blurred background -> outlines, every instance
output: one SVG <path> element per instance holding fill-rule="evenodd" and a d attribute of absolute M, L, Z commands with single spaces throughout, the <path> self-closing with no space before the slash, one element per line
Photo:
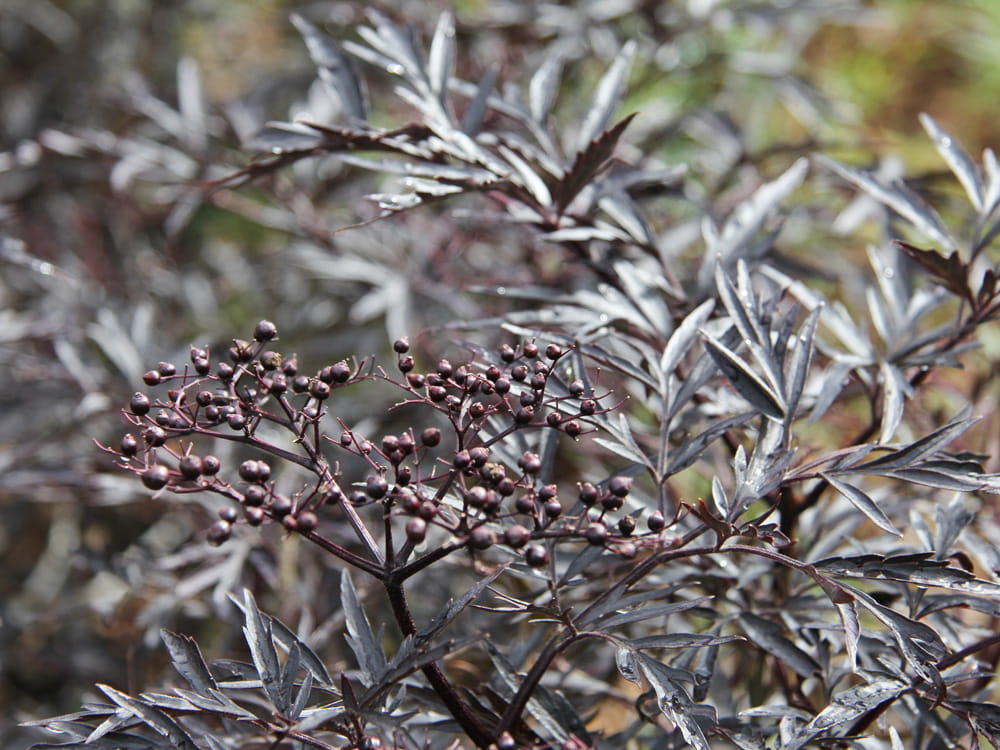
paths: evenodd
<path fill-rule="evenodd" d="M 172 503 L 170 513 L 127 476 L 119 476 L 95 444 L 117 441 L 125 426 L 119 410 L 150 368 L 164 360 L 183 366 L 190 345 L 221 347 L 233 336 L 247 337 L 263 316 L 279 324 L 283 348 L 314 368 L 350 355 L 386 357 L 394 337 L 405 334 L 437 347 L 430 334 L 450 320 L 489 314 L 497 303 L 465 291 L 484 269 L 521 268 L 526 244 L 518 231 L 436 221 L 435 207 L 339 233 L 376 215 L 362 196 L 378 188 L 380 178 L 320 159 L 235 189 L 211 192 L 205 185 L 239 170 L 254 158 L 253 136 L 267 121 L 300 117 L 336 125 L 338 111 L 315 81 L 315 70 L 288 16 L 296 11 L 337 36 L 351 37 L 370 3 L 231 0 L 3 0 L 0 11 L 0 585 L 0 746 L 21 749 L 43 735 L 15 726 L 21 721 L 75 710 L 100 680 L 131 692 L 154 682 L 165 668 L 157 631 L 163 626 L 195 634 L 214 651 L 223 652 L 234 635 L 214 618 L 227 615 L 226 591 L 247 584 L 263 594 L 262 605 L 294 620 L 335 577 L 319 563 L 311 575 L 302 574 L 306 552 L 271 537 L 254 546 L 214 549 L 197 544 L 210 516 L 198 503 Z M 991 1 L 715 0 L 549 3 L 467 0 L 374 4 L 427 40 L 442 9 L 455 11 L 462 78 L 475 82 L 491 66 L 500 83 L 524 84 L 533 69 L 556 50 L 568 60 L 555 127 L 572 123 L 587 107 L 574 93 L 589 90 L 626 39 L 639 42 L 625 109 L 641 113 L 625 140 L 669 164 L 691 164 L 690 198 L 713 201 L 735 185 L 746 164 L 776 174 L 791 152 L 832 151 L 870 168 L 897 157 L 911 176 L 943 168 L 916 117 L 925 111 L 974 154 L 999 145 L 996 105 L 1000 82 L 1000 4 Z M 375 122 L 406 124 L 406 112 L 379 104 L 380 80 L 369 83 Z M 349 425 L 369 418 L 371 402 L 342 406 Z M 666 233 L 685 209 L 675 204 L 656 227 Z M 531 259 L 537 273 L 557 273 L 542 252 Z"/>

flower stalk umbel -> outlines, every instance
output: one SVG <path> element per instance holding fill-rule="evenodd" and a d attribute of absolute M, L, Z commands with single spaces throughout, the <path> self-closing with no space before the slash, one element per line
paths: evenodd
<path fill-rule="evenodd" d="M 394 342 L 399 378 L 366 362 L 337 362 L 308 375 L 300 371 L 296 356 L 276 351 L 277 329 L 270 321 L 259 322 L 252 341 L 235 340 L 223 359 L 206 349 L 192 347 L 188 364 L 161 363 L 142 377 L 146 385 L 166 393 L 135 393 L 123 413 L 135 429 L 123 436 L 117 448 L 101 446 L 150 490 L 180 494 L 208 492 L 228 499 L 204 535 L 210 544 L 225 544 L 236 525 L 279 524 L 382 583 L 402 636 L 418 635 L 403 588 L 410 578 L 446 557 L 465 551 L 474 557 L 479 570 L 500 572 L 503 561 L 487 552 L 499 546 L 502 555 L 531 569 L 552 565 L 551 545 L 559 541 L 608 551 L 623 560 L 634 559 L 642 547 L 659 547 L 665 520 L 654 512 L 639 532 L 634 517 L 621 511 L 633 485 L 631 477 L 617 476 L 599 486 L 583 481 L 571 501 L 546 475 L 545 459 L 529 449 L 505 464 L 513 435 L 547 433 L 576 439 L 612 408 L 609 392 L 599 393 L 580 379 L 569 379 L 568 352 L 556 344 L 541 346 L 532 341 L 499 347 L 493 362 L 438 363 L 426 372 L 418 372 L 406 338 Z M 374 439 L 353 431 L 333 416 L 339 391 L 378 379 L 394 384 L 403 393 L 399 405 L 427 409 L 426 424 Z M 475 714 L 434 660 L 421 666 L 429 683 L 467 735 L 481 747 L 496 742 L 496 723 Z M 247 455 L 229 465 L 201 447 L 215 439 L 240 444 Z M 363 468 L 357 481 L 348 482 L 340 465 L 348 461 Z M 501 731 L 512 728 L 520 717 L 504 716 Z"/>

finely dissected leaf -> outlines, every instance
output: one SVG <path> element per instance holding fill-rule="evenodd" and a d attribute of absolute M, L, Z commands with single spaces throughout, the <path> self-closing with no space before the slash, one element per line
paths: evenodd
<path fill-rule="evenodd" d="M 341 575 L 341 605 L 343 609 L 348 632 L 346 638 L 357 659 L 363 675 L 363 681 L 366 687 L 376 684 L 377 677 L 386 669 L 386 659 L 381 644 L 381 638 L 377 638 L 371 627 L 366 614 L 361 604 L 348 571 L 345 569 Z"/>
<path fill-rule="evenodd" d="M 634 201 L 626 193 L 618 191 L 604 195 L 598 200 L 598 206 L 623 229 L 627 232 L 636 243 L 646 246 L 651 246 L 655 244 L 655 235 Z"/>
<path fill-rule="evenodd" d="M 717 235 L 706 237 L 708 260 L 699 273 L 698 284 L 701 289 L 708 289 L 714 276 L 717 261 L 727 268 L 737 257 L 743 257 L 751 247 L 751 243 L 777 208 L 801 183 L 805 177 L 809 166 L 808 160 L 804 157 L 797 160 L 792 166 L 776 179 L 757 188 L 752 196 L 735 208 Z"/>
<path fill-rule="evenodd" d="M 789 638 L 784 635 L 784 630 L 781 626 L 774 622 L 750 613 L 741 613 L 738 619 L 748 639 L 792 669 L 801 677 L 806 678 L 816 673 L 820 668 L 813 658 L 793 643 Z"/>
<path fill-rule="evenodd" d="M 744 641 L 741 636 L 722 636 L 707 634 L 672 633 L 661 635 L 651 635 L 630 639 L 629 644 L 636 650 L 655 648 L 677 649 L 686 648 L 698 648 L 721 645 L 733 642 Z"/>
<path fill-rule="evenodd" d="M 694 704 L 681 685 L 677 683 L 669 668 L 658 661 L 638 652 L 636 657 L 640 670 L 655 692 L 658 705 L 662 713 L 680 729 L 686 741 L 696 750 L 711 750 L 708 741 L 693 715 Z"/>
<path fill-rule="evenodd" d="M 596 621 L 601 628 L 606 630 L 630 623 L 664 617 L 679 612 L 691 609 L 705 602 L 708 598 L 698 599 L 648 607 L 643 607 L 629 611 L 600 618 Z"/>
<path fill-rule="evenodd" d="M 456 599 L 450 599 L 432 620 L 416 634 L 416 640 L 421 641 L 426 641 L 447 627 L 454 619 L 480 596 L 507 568 L 507 563 L 498 566 L 489 574 L 481 578 L 467 591 L 461 596 Z"/>
<path fill-rule="evenodd" d="M 895 211 L 932 242 L 942 247 L 956 247 L 955 243 L 936 212 L 902 183 L 896 183 L 889 186 L 884 185 L 869 173 L 843 165 L 825 156 L 819 155 L 815 157 L 824 165 L 863 190 L 876 200 Z"/>
<path fill-rule="evenodd" d="M 367 117 L 365 102 L 358 79 L 348 59 L 331 38 L 321 32 L 313 25 L 299 14 L 293 12 L 291 20 L 305 40 L 310 56 L 317 67 L 321 80 L 336 92 L 348 117 L 364 123 Z"/>
<path fill-rule="evenodd" d="M 852 503 L 855 507 L 862 511 L 871 521 L 884 530 L 901 537 L 902 534 L 871 497 L 857 487 L 828 474 L 822 474 L 825 480 Z"/>
<path fill-rule="evenodd" d="M 694 463 L 709 445 L 724 434 L 728 430 L 743 425 L 757 416 L 757 412 L 749 411 L 726 419 L 715 421 L 708 429 L 692 438 L 686 439 L 678 450 L 672 454 L 666 471 L 667 475 L 676 474 Z"/>
<path fill-rule="evenodd" d="M 198 750 L 197 746 L 194 741 L 184 729 L 171 717 L 162 711 L 116 690 L 108 685 L 99 684 L 98 688 L 120 707 L 130 712 L 153 730 L 165 737 L 171 742 L 172 746 L 181 750 Z"/>
<path fill-rule="evenodd" d="M 588 185 L 614 153 L 615 146 L 626 128 L 635 116 L 634 112 L 620 121 L 611 128 L 597 135 L 578 151 L 573 163 L 555 189 L 555 194 L 557 210 L 561 213 L 583 189 Z"/>
<path fill-rule="evenodd" d="M 841 620 L 844 632 L 845 648 L 847 652 L 852 671 L 858 671 L 858 646 L 860 639 L 860 625 L 856 604 L 853 599 L 845 602 L 836 601 L 834 602 Z"/>
<path fill-rule="evenodd" d="M 203 695 L 217 686 L 195 640 L 189 636 L 178 634 L 162 628 L 160 634 L 170 653 L 174 667 L 187 681 L 195 691 Z"/>
<path fill-rule="evenodd" d="M 548 206 L 552 203 L 551 195 L 545 182 L 525 160 L 516 151 L 502 144 L 499 150 L 504 159 L 513 166 L 516 174 L 535 200 L 543 207 Z"/>
<path fill-rule="evenodd" d="M 714 310 L 715 302 L 714 298 L 709 298 L 689 313 L 673 331 L 664 348 L 660 361 L 660 367 L 663 373 L 667 374 L 672 373 L 697 339 L 698 332 L 709 318 Z"/>
<path fill-rule="evenodd" d="M 294 701 L 289 710 L 288 718 L 292 720 L 298 720 L 310 697 L 312 688 L 313 680 L 312 673 L 307 671 L 300 685 Z"/>
<path fill-rule="evenodd" d="M 935 430 L 929 434 L 912 443 L 871 461 L 854 466 L 851 470 L 858 473 L 893 470 L 913 466 L 922 459 L 930 455 L 966 431 L 979 418 L 968 418 L 954 421 Z"/>
<path fill-rule="evenodd" d="M 529 85 L 529 108 L 532 118 L 541 125 L 545 124 L 554 102 L 557 92 L 564 61 L 559 53 L 546 54 L 542 64 L 532 76 Z"/>
<path fill-rule="evenodd" d="M 455 46 L 455 33 L 454 18 L 450 12 L 444 12 L 439 17 L 429 52 L 427 70 L 432 90 L 436 94 L 441 105 L 444 106 L 447 100 L 448 84 L 453 71 L 456 51 Z"/>
<path fill-rule="evenodd" d="M 953 252 L 947 257 L 933 250 L 922 249 L 906 242 L 897 240 L 894 244 L 924 269 L 939 283 L 954 294 L 974 304 L 975 298 L 969 284 L 969 266 L 962 261 L 957 250 Z"/>
<path fill-rule="evenodd" d="M 974 207 L 982 214 L 984 206 L 983 187 L 979 171 L 969 155 L 951 136 L 941 129 L 933 119 L 927 113 L 920 113 L 919 118 L 921 123 L 933 140 L 938 151 L 962 185 Z"/>
<path fill-rule="evenodd" d="M 668 418 L 672 420 L 682 407 L 693 398 L 699 389 L 707 383 L 715 374 L 718 369 L 713 357 L 706 351 L 698 360 L 676 393 L 670 406 Z M 741 337 L 736 327 L 732 325 L 719 339 L 722 344 L 730 348 L 737 347 L 741 341 Z"/>
<path fill-rule="evenodd" d="M 947 560 L 933 559 L 928 552 L 919 554 L 887 557 L 876 555 L 865 555 L 850 557 L 831 558 L 814 563 L 814 567 L 828 574 L 836 576 L 897 581 L 909 584 L 944 588 L 973 595 L 1000 598 L 1000 584 L 976 578 L 974 574 L 963 569 L 950 566 Z"/>
<path fill-rule="evenodd" d="M 604 129 L 615 111 L 622 96 L 629 68 L 637 47 L 635 41 L 629 40 L 621 49 L 598 84 L 594 100 L 578 133 L 575 150 L 579 153 L 588 150 Z"/>
<path fill-rule="evenodd" d="M 629 647 L 624 645 L 619 645 L 616 650 L 615 661 L 620 674 L 627 680 L 637 685 L 641 685 L 642 679 L 639 669 L 635 649 Z"/>
<path fill-rule="evenodd" d="M 245 616 L 244 635 L 255 666 L 266 693 L 275 706 L 282 713 L 289 707 L 280 690 L 280 667 L 276 648 L 271 633 L 271 629 L 258 608 L 252 594 L 247 588 L 243 590 L 243 608 Z"/>
<path fill-rule="evenodd" d="M 475 135 L 480 129 L 486 112 L 490 97 L 494 89 L 497 73 L 496 68 L 490 67 L 483 74 L 478 83 L 475 96 L 469 104 L 462 119 L 462 132 L 470 136 Z"/>
<path fill-rule="evenodd" d="M 538 723 L 543 735 L 551 741 L 562 742 L 568 738 L 569 732 L 548 709 L 544 706 L 536 695 L 528 699 L 526 708 L 531 715 Z M 500 679 L 512 696 L 517 691 L 520 685 L 520 679 L 515 668 L 505 656 L 487 639 L 483 643 Z"/>
<path fill-rule="evenodd" d="M 835 694 L 832 701 L 803 728 L 798 738 L 805 742 L 821 733 L 855 720 L 872 709 L 888 701 L 896 698 L 910 687 L 900 680 L 885 679 L 853 687 Z M 792 747 L 802 747 L 801 742 Z"/>
<path fill-rule="evenodd" d="M 289 718 L 294 718 L 291 714 L 290 708 L 294 702 L 293 695 L 295 681 L 301 665 L 301 653 L 297 644 L 293 644 L 289 652 L 285 662 L 281 669 L 278 686 L 284 704 L 289 707 Z"/>
<path fill-rule="evenodd" d="M 762 413 L 776 420 L 782 420 L 786 411 L 779 396 L 759 377 L 731 350 L 720 342 L 706 335 L 704 341 L 708 353 L 739 394 L 748 402 Z"/>
<path fill-rule="evenodd" d="M 785 398 L 787 405 L 787 413 L 790 419 L 794 417 L 804 390 L 812 359 L 814 337 L 822 309 L 818 307 L 808 315 L 796 339 L 796 345 L 790 360 L 786 382 Z"/>

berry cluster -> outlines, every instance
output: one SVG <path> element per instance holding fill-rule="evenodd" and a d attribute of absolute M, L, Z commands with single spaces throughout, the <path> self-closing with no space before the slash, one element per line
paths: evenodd
<path fill-rule="evenodd" d="M 209 543 L 223 543 L 241 521 L 253 527 L 271 521 L 304 535 L 349 562 L 379 577 L 404 565 L 411 573 L 461 547 L 480 553 L 500 544 L 535 568 L 550 564 L 551 543 L 571 540 L 605 547 L 626 558 L 634 557 L 644 537 L 652 546 L 666 522 L 658 513 L 647 516 L 648 533 L 637 535 L 634 516 L 622 513 L 632 487 L 632 479 L 619 475 L 599 484 L 579 483 L 574 491 L 551 480 L 551 460 L 530 449 L 510 456 L 511 435 L 554 431 L 574 439 L 594 429 L 592 420 L 607 412 L 608 393 L 599 394 L 581 379 L 569 379 L 564 349 L 556 343 L 541 347 L 532 341 L 501 346 L 490 361 L 455 365 L 444 359 L 419 372 L 406 338 L 394 343 L 400 377 L 356 363 L 338 362 L 307 375 L 300 372 L 296 358 L 272 349 L 278 330 L 267 320 L 256 325 L 252 341 L 234 340 L 224 359 L 215 360 L 208 349 L 191 348 L 190 363 L 180 367 L 163 361 L 142 377 L 148 387 L 166 386 L 165 398 L 137 391 L 124 414 L 135 427 L 111 452 L 150 489 L 181 493 L 210 491 L 230 499 L 206 533 Z M 413 405 L 430 410 L 423 424 L 372 441 L 338 420 L 335 434 L 322 429 L 335 390 L 375 377 L 394 384 L 405 394 L 398 406 Z M 204 438 L 239 442 L 253 453 L 225 472 L 218 457 L 195 450 Z M 347 520 L 361 550 L 344 548 L 322 533 L 321 524 Z M 363 471 L 349 482 L 342 473 L 337 454 L 350 454 Z M 312 477 L 291 491 L 271 465 Z M 274 442 L 274 426 L 287 440 Z"/>

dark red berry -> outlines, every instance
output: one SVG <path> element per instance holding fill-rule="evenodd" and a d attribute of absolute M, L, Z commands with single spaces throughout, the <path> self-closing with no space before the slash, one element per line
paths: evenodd
<path fill-rule="evenodd" d="M 511 382 L 506 378 L 502 377 L 498 378 L 494 385 L 494 388 L 497 394 L 504 395 L 510 391 L 511 387 Z"/>
<path fill-rule="evenodd" d="M 530 359 L 533 359 L 538 356 L 539 348 L 534 342 L 528 342 L 522 345 L 522 350 L 523 356 Z"/>
<path fill-rule="evenodd" d="M 167 436 L 162 428 L 155 426 L 151 426 L 144 430 L 143 435 L 145 442 L 152 447 L 158 447 L 165 444 Z"/>
<path fill-rule="evenodd" d="M 483 526 L 478 526 L 470 531 L 469 538 L 469 544 L 473 549 L 484 550 L 492 546 L 495 542 L 495 535 L 491 530 Z"/>
<path fill-rule="evenodd" d="M 588 482 L 580 484 L 579 495 L 579 499 L 584 506 L 589 507 L 593 506 L 598 501 L 600 494 L 599 490 L 592 484 Z"/>
<path fill-rule="evenodd" d="M 266 518 L 266 511 L 259 507 L 248 507 L 244 509 L 244 516 L 246 519 L 248 524 L 252 526 L 260 526 Z"/>
<path fill-rule="evenodd" d="M 154 465 L 144 470 L 140 476 L 144 486 L 152 490 L 159 490 L 166 486 L 169 480 L 169 471 L 166 466 L 158 465 Z"/>
<path fill-rule="evenodd" d="M 477 467 L 482 467 L 489 460 L 490 452 L 488 448 L 484 446 L 477 446 L 470 449 L 469 454 L 473 465 Z"/>
<path fill-rule="evenodd" d="M 531 544 L 526 547 L 525 552 L 525 559 L 528 565 L 532 567 L 542 567 L 548 564 L 550 560 L 548 550 L 540 544 Z"/>
<path fill-rule="evenodd" d="M 603 545 L 607 538 L 607 529 L 603 523 L 592 523 L 587 529 L 585 533 L 588 542 L 593 545 Z"/>
<path fill-rule="evenodd" d="M 343 383 L 350 379 L 351 375 L 351 367 L 345 362 L 341 361 L 331 366 L 331 374 L 334 382 L 339 383 Z"/>
<path fill-rule="evenodd" d="M 220 459 L 214 455 L 207 455 L 202 458 L 202 474 L 210 476 L 217 474 L 221 467 Z"/>
<path fill-rule="evenodd" d="M 516 488 L 514 481 L 509 478 L 504 477 L 497 482 L 496 486 L 496 490 L 502 497 L 508 497 L 512 495 Z"/>
<path fill-rule="evenodd" d="M 131 398 L 129 404 L 130 410 L 135 414 L 140 416 L 149 413 L 151 406 L 151 402 L 148 396 L 141 392 L 135 392 Z"/>
<path fill-rule="evenodd" d="M 138 442 L 133 434 L 128 433 L 123 436 L 120 443 L 120 450 L 123 456 L 128 457 L 134 456 L 138 451 Z"/>
<path fill-rule="evenodd" d="M 284 375 L 289 378 L 292 378 L 298 374 L 298 362 L 294 354 L 291 358 L 284 360 L 281 366 L 281 370 Z"/>
<path fill-rule="evenodd" d="M 537 403 L 538 399 L 537 395 L 531 391 L 525 391 L 520 394 L 519 401 L 522 406 L 533 406 Z"/>
<path fill-rule="evenodd" d="M 427 389 L 430 400 L 434 402 L 441 402 L 448 396 L 446 389 L 442 386 L 432 386 Z"/>
<path fill-rule="evenodd" d="M 276 517 L 283 517 L 289 514 L 293 508 L 293 503 L 291 499 L 284 495 L 274 495 L 271 501 L 270 506 L 271 513 Z"/>
<path fill-rule="evenodd" d="M 659 511 L 655 511 L 647 517 L 646 523 L 649 530 L 655 533 L 660 531 L 665 527 L 666 523 L 663 514 Z"/>
<path fill-rule="evenodd" d="M 568 389 L 571 396 L 578 397 L 582 395 L 585 391 L 585 386 L 582 380 L 575 380 L 569 384 Z"/>
<path fill-rule="evenodd" d="M 297 518 L 298 524 L 298 530 L 301 532 L 309 532 L 315 529 L 318 523 L 318 519 L 315 513 L 309 511 L 305 511 L 298 514 Z"/>
<path fill-rule="evenodd" d="M 534 453 L 526 452 L 518 459 L 518 466 L 527 474 L 535 474 L 542 470 L 542 462 L 539 456 Z"/>
<path fill-rule="evenodd" d="M 366 480 L 365 492 L 372 498 L 377 500 L 382 498 L 388 493 L 388 483 L 384 476 L 379 474 L 370 476 Z"/>
<path fill-rule="evenodd" d="M 452 463 L 456 468 L 461 470 L 469 467 L 472 463 L 472 458 L 470 452 L 467 450 L 461 450 L 456 453 Z"/>
<path fill-rule="evenodd" d="M 520 495 L 515 501 L 515 508 L 519 513 L 526 514 L 532 514 L 535 510 L 535 500 L 529 495 Z"/>
<path fill-rule="evenodd" d="M 515 412 L 515 422 L 519 424 L 527 424 L 531 422 L 534 417 L 534 410 L 532 406 L 524 406 Z"/>
<path fill-rule="evenodd" d="M 407 374 L 407 382 L 413 389 L 422 388 L 425 384 L 425 378 L 423 374 L 411 372 Z"/>
<path fill-rule="evenodd" d="M 549 518 L 557 518 L 562 514 L 563 510 L 562 506 L 557 497 L 553 497 L 543 503 L 543 509 Z"/>
<path fill-rule="evenodd" d="M 514 524 L 503 531 L 504 543 L 515 549 L 519 549 L 527 544 L 531 537 L 530 531 L 525 527 L 518 524 Z"/>
<path fill-rule="evenodd" d="M 430 521 L 437 515 L 438 511 L 437 507 L 431 501 L 423 501 L 418 507 L 416 512 L 418 516 L 426 521 Z"/>
<path fill-rule="evenodd" d="M 142 377 L 143 381 L 146 385 L 153 386 L 157 385 L 161 382 L 162 378 L 159 372 L 155 370 L 149 370 Z"/>
<path fill-rule="evenodd" d="M 192 363 L 199 358 L 208 358 L 209 354 L 208 354 L 207 350 L 202 349 L 192 346 L 190 349 L 190 359 Z"/>
<path fill-rule="evenodd" d="M 192 480 L 196 479 L 202 475 L 204 467 L 203 461 L 199 456 L 193 455 L 188 455 L 182 457 L 179 461 L 179 470 L 182 476 L 187 479 Z"/>
<path fill-rule="evenodd" d="M 585 416 L 592 416 L 596 411 L 596 402 L 592 399 L 586 399 L 580 402 L 580 413 Z"/>
<path fill-rule="evenodd" d="M 633 482 L 632 477 L 620 476 L 616 476 L 611 478 L 608 484 L 608 489 L 611 494 L 617 497 L 622 498 L 626 497 L 631 490 Z"/>
<path fill-rule="evenodd" d="M 516 355 L 514 349 L 509 345 L 505 344 L 499 347 L 499 353 L 501 360 L 508 363 L 513 361 Z"/>
<path fill-rule="evenodd" d="M 544 502 L 557 496 L 557 485 L 553 484 L 546 484 L 539 489 L 537 493 L 538 498 Z"/>
<path fill-rule="evenodd" d="M 318 400 L 323 400 L 329 397 L 331 390 L 329 385 L 322 380 L 312 380 L 309 384 L 308 390 L 310 395 Z"/>
<path fill-rule="evenodd" d="M 433 427 L 428 427 L 423 430 L 421 434 L 421 443 L 426 446 L 431 447 L 438 445 L 440 443 L 442 435 L 440 429 Z"/>
<path fill-rule="evenodd" d="M 476 401 L 469 405 L 469 414 L 472 419 L 481 419 L 486 413 L 486 406 L 481 402 Z"/>
<path fill-rule="evenodd" d="M 199 358 L 194 361 L 193 366 L 197 374 L 204 376 L 208 374 L 211 368 L 210 361 L 206 358 Z"/>
<path fill-rule="evenodd" d="M 398 369 L 403 373 L 409 373 L 415 368 L 415 361 L 413 357 L 408 355 L 398 357 L 397 363 Z"/>
<path fill-rule="evenodd" d="M 487 368 L 485 375 L 489 381 L 494 382 L 500 378 L 502 374 L 500 368 L 495 365 L 492 365 Z"/>
<path fill-rule="evenodd" d="M 609 494 L 602 498 L 601 503 L 602 508 L 608 511 L 617 511 L 622 507 L 624 502 L 623 498 L 618 496 Z"/>
<path fill-rule="evenodd" d="M 527 377 L 528 373 L 528 369 L 523 365 L 519 365 L 512 368 L 510 374 L 511 378 L 519 382 L 524 381 Z"/>
<path fill-rule="evenodd" d="M 486 488 L 479 486 L 474 486 L 466 493 L 466 499 L 469 505 L 475 508 L 481 508 L 485 505 L 487 494 Z"/>
<path fill-rule="evenodd" d="M 402 337 L 394 341 L 393 348 L 396 353 L 403 354 L 407 353 L 410 349 L 410 342 L 408 337 Z"/>
<path fill-rule="evenodd" d="M 210 405 L 214 402 L 214 395 L 211 391 L 203 390 L 197 393 L 195 399 L 197 404 L 202 407 L 206 407 Z"/>
<path fill-rule="evenodd" d="M 423 542 L 426 536 L 427 528 L 427 523 L 423 518 L 417 517 L 413 517 L 408 520 L 405 527 L 406 536 L 409 542 L 416 544 Z"/>
<path fill-rule="evenodd" d="M 224 381 L 228 381 L 232 379 L 235 373 L 233 366 L 225 362 L 220 362 L 217 366 L 217 374 L 220 379 Z"/>
<path fill-rule="evenodd" d="M 286 514 L 281 517 L 282 525 L 289 531 L 296 531 L 299 527 L 297 516 Z"/>
<path fill-rule="evenodd" d="M 240 464 L 238 471 L 240 478 L 248 482 L 255 482 L 259 480 L 261 476 L 260 465 L 261 462 L 254 460 L 246 460 Z"/>
<path fill-rule="evenodd" d="M 562 356 L 563 353 L 561 347 L 555 344 L 549 344 L 545 350 L 545 354 L 547 358 L 551 360 L 555 360 Z"/>
<path fill-rule="evenodd" d="M 253 350 L 251 345 L 247 342 L 243 340 L 235 339 L 232 346 L 229 350 L 230 359 L 237 364 L 244 364 L 250 361 L 253 356 Z"/>
<path fill-rule="evenodd" d="M 245 420 L 243 416 L 239 414 L 230 414 L 227 418 L 227 423 L 230 428 L 237 431 L 242 430 L 245 425 Z"/>
<path fill-rule="evenodd" d="M 447 378 L 451 376 L 453 372 L 453 366 L 448 360 L 443 359 L 438 362 L 436 370 L 442 378 Z"/>
<path fill-rule="evenodd" d="M 247 487 L 244 493 L 244 501 L 247 506 L 262 506 L 266 500 L 268 493 L 266 489 L 260 485 L 252 485 Z"/>
<path fill-rule="evenodd" d="M 630 536 L 634 531 L 636 527 L 636 523 L 633 517 L 629 515 L 627 515 L 618 520 L 618 526 L 619 532 L 624 536 Z"/>
<path fill-rule="evenodd" d="M 229 539 L 231 535 L 232 526 L 229 522 L 220 519 L 211 525 L 207 532 L 207 541 L 212 545 L 217 546 L 223 543 Z"/>
<path fill-rule="evenodd" d="M 162 409 L 157 412 L 154 419 L 157 425 L 164 427 L 168 425 L 170 421 L 171 415 L 168 411 Z"/>
<path fill-rule="evenodd" d="M 293 378 L 291 386 L 294 393 L 300 394 L 305 392 L 309 389 L 310 380 L 306 375 L 298 375 Z"/>
<path fill-rule="evenodd" d="M 562 416 L 557 412 L 554 411 L 547 414 L 546 421 L 549 426 L 554 428 L 558 428 L 561 424 L 562 420 Z"/>
<path fill-rule="evenodd" d="M 218 508 L 217 514 L 220 519 L 231 524 L 237 522 L 239 515 L 236 509 L 229 505 Z"/>
<path fill-rule="evenodd" d="M 261 342 L 271 341 L 276 338 L 278 334 L 277 328 L 274 323 L 268 320 L 261 320 L 256 325 L 254 331 L 254 340 Z"/>
<path fill-rule="evenodd" d="M 581 423 L 575 420 L 572 420 L 564 424 L 563 428 L 564 432 L 571 437 L 575 438 L 582 434 L 583 429 Z"/>
<path fill-rule="evenodd" d="M 270 371 L 278 369 L 282 363 L 282 356 L 280 353 L 269 350 L 262 353 L 259 358 L 260 362 L 264 369 Z"/>

